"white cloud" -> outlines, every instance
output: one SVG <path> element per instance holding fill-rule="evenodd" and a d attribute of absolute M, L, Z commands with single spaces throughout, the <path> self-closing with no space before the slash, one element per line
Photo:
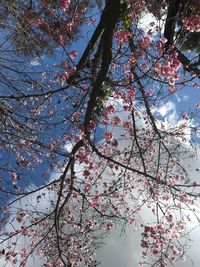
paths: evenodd
<path fill-rule="evenodd" d="M 105 241 L 106 245 L 102 247 L 97 255 L 97 260 L 101 262 L 100 266 L 103 267 L 130 267 L 137 266 L 138 263 L 141 255 L 140 246 L 140 233 L 139 231 L 135 231 L 129 227 L 125 230 L 125 233 L 121 233 L 121 228 L 122 227 L 118 226 Z"/>
<path fill-rule="evenodd" d="M 36 66 L 40 65 L 40 64 L 39 60 L 32 59 L 34 60 L 31 60 L 29 64 L 32 66 Z"/>
<path fill-rule="evenodd" d="M 151 13 L 147 10 L 145 10 L 142 14 L 139 20 L 138 24 L 138 28 L 140 28 L 146 35 L 149 31 L 149 33 L 148 35 L 150 39 L 154 38 L 157 34 L 159 28 L 159 33 L 164 33 L 164 18 L 161 18 L 160 20 L 157 18 Z"/>
<path fill-rule="evenodd" d="M 176 108 L 174 103 L 170 101 L 167 102 L 159 107 L 157 110 L 158 113 L 163 117 L 164 117 L 170 113 L 172 113 L 175 118 L 176 116 Z"/>
<path fill-rule="evenodd" d="M 70 153 L 73 147 L 73 144 L 68 142 L 68 143 L 65 144 L 64 148 L 66 152 Z"/>

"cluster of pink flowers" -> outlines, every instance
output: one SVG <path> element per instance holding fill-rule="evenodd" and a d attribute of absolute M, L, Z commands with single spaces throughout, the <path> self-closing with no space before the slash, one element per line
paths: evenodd
<path fill-rule="evenodd" d="M 70 58 L 73 59 L 78 55 L 78 52 L 74 50 L 70 52 L 69 55 Z"/>
<path fill-rule="evenodd" d="M 20 224 L 23 220 L 25 220 L 27 216 L 27 214 L 23 211 L 19 211 L 21 212 L 18 212 L 15 218 Z"/>
<path fill-rule="evenodd" d="M 56 41 L 57 41 L 57 44 L 61 46 L 63 46 L 65 43 L 64 37 L 61 35 L 59 35 L 59 36 Z"/>
<path fill-rule="evenodd" d="M 200 32 L 200 15 L 195 15 L 197 16 L 191 16 L 186 18 L 182 20 L 183 24 L 188 31 L 193 32 Z"/>
<path fill-rule="evenodd" d="M 152 254 L 154 257 L 158 256 L 159 258 L 159 254 L 162 253 L 164 257 L 165 261 L 163 266 L 167 266 L 167 259 L 171 260 L 169 261 L 174 261 L 183 255 L 183 251 L 182 248 L 176 247 L 175 243 L 183 229 L 184 229 L 184 223 L 177 222 L 177 223 L 173 225 L 174 226 L 169 228 L 164 225 L 165 224 L 160 224 L 153 226 L 146 226 L 144 227 L 144 231 L 142 235 L 141 246 L 145 249 L 142 254 L 143 258 L 146 258 L 148 254 L 145 250 L 150 249 Z M 172 214 L 167 214 L 166 217 L 165 217 L 168 223 L 171 223 L 173 218 Z"/>
<path fill-rule="evenodd" d="M 165 43 L 167 42 L 167 39 L 165 38 L 161 38 L 160 40 L 155 43 L 157 44 L 155 44 L 158 55 L 158 56 L 162 56 L 163 55 Z"/>
<path fill-rule="evenodd" d="M 60 77 L 60 82 L 62 86 L 64 84 L 66 80 L 68 80 L 71 75 L 76 71 L 75 67 L 70 68 L 70 66 L 67 70 L 62 73 Z"/>
<path fill-rule="evenodd" d="M 15 180 L 17 179 L 17 174 L 14 172 L 12 172 L 10 176 L 10 179 Z"/>
<path fill-rule="evenodd" d="M 131 35 L 131 33 L 129 31 L 125 30 L 117 30 L 119 31 L 115 32 L 115 36 L 117 39 L 118 43 L 120 43 L 120 44 L 128 42 L 129 38 Z"/>
<path fill-rule="evenodd" d="M 135 92 L 134 87 L 133 89 L 130 85 L 130 88 L 129 86 L 127 90 L 129 95 L 129 96 L 132 102 L 133 101 L 135 100 Z"/>
<path fill-rule="evenodd" d="M 17 152 L 16 155 L 19 162 L 21 166 L 25 166 L 23 167 L 30 165 L 30 163 L 25 157 L 21 155 Z"/>
<path fill-rule="evenodd" d="M 116 109 L 114 105 L 111 104 L 105 107 L 103 113 L 104 113 L 104 117 L 105 115 L 106 117 L 110 114 L 115 112 Z"/>
<path fill-rule="evenodd" d="M 118 125 L 122 123 L 122 119 L 121 121 L 120 117 L 116 116 L 112 118 L 111 121 L 112 125 Z"/>
<path fill-rule="evenodd" d="M 80 120 L 81 114 L 78 110 L 76 113 L 75 111 L 72 117 L 72 121 L 74 121 L 75 122 Z"/>
<path fill-rule="evenodd" d="M 144 9 L 146 4 L 144 0 L 136 0 L 138 1 L 133 1 L 135 2 L 131 5 L 133 6 L 131 7 L 134 12 L 132 12 L 132 15 L 131 13 L 133 19 L 136 18 L 138 18 L 140 14 Z"/>
<path fill-rule="evenodd" d="M 94 208 L 100 205 L 101 203 L 101 199 L 99 195 L 97 193 L 97 195 L 91 198 L 89 202 L 89 206 L 92 208 Z"/>
<path fill-rule="evenodd" d="M 144 37 L 143 39 L 139 41 L 140 46 L 143 48 L 148 50 L 150 45 L 150 38 L 148 37 Z"/>
<path fill-rule="evenodd" d="M 174 185 L 178 183 L 179 182 L 181 182 L 182 178 L 180 175 L 173 175 L 173 176 L 169 178 L 167 182 L 169 186 L 170 185 Z"/>
<path fill-rule="evenodd" d="M 114 226 L 114 224 L 112 220 L 110 220 L 107 224 L 107 230 L 111 230 Z"/>
<path fill-rule="evenodd" d="M 75 22 L 69 21 L 71 22 L 67 22 L 65 26 L 66 26 L 66 32 L 71 33 L 73 32 L 73 27 L 75 26 Z"/>
<path fill-rule="evenodd" d="M 105 135 L 104 136 L 106 141 L 107 141 L 113 138 L 113 133 L 109 131 L 105 132 Z"/>
<path fill-rule="evenodd" d="M 92 187 L 92 185 L 88 183 L 85 185 L 85 190 L 86 192 L 90 191 L 90 190 Z"/>
<path fill-rule="evenodd" d="M 70 8 L 69 7 L 71 0 L 62 0 L 60 4 L 60 8 L 64 10 L 62 11 L 66 11 Z"/>
<path fill-rule="evenodd" d="M 182 66 L 180 62 L 177 57 L 178 56 L 177 52 L 174 52 L 173 51 L 171 59 L 170 57 L 165 58 L 162 63 L 157 63 L 153 70 L 154 74 L 156 74 L 156 76 L 165 78 L 168 82 L 170 86 L 170 92 L 172 92 L 176 91 L 176 88 L 174 87 L 175 83 L 179 78 L 179 74 L 177 72 L 178 69 Z"/>

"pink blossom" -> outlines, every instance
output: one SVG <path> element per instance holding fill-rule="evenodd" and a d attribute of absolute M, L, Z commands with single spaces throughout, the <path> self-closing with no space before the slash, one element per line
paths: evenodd
<path fill-rule="evenodd" d="M 149 49 L 150 42 L 150 38 L 148 37 L 143 37 L 145 38 L 139 41 L 141 42 L 139 42 L 142 47 L 142 48 Z"/>
<path fill-rule="evenodd" d="M 70 8 L 69 7 L 71 0 L 61 0 L 60 7 L 62 9 L 65 11 L 66 11 Z"/>
<path fill-rule="evenodd" d="M 63 85 L 65 81 L 69 78 L 69 72 L 65 71 L 60 77 L 61 86 L 62 85 Z"/>
<path fill-rule="evenodd" d="M 117 40 L 120 44 L 128 42 L 129 38 L 131 35 L 131 33 L 130 32 L 126 30 L 120 30 L 122 29 L 118 30 L 119 31 L 115 32 L 115 36 L 117 39 Z"/>
<path fill-rule="evenodd" d="M 57 40 L 58 45 L 63 46 L 65 43 L 64 38 L 61 34 Z"/>
<path fill-rule="evenodd" d="M 85 186 L 85 190 L 86 192 L 90 191 L 91 187 L 92 187 L 91 184 L 86 184 Z"/>
<path fill-rule="evenodd" d="M 83 176 L 87 176 L 86 177 L 90 175 L 90 172 L 89 171 L 85 169 L 83 172 Z"/>
<path fill-rule="evenodd" d="M 14 171 L 13 173 L 11 173 L 10 177 L 12 180 L 16 180 L 17 179 L 17 175 Z"/>
<path fill-rule="evenodd" d="M 118 147 L 119 143 L 116 139 L 114 139 L 111 144 L 113 147 Z"/>
<path fill-rule="evenodd" d="M 81 113 L 77 111 L 76 113 L 75 111 L 72 117 L 72 121 L 79 121 L 81 116 Z"/>
<path fill-rule="evenodd" d="M 113 138 L 113 133 L 111 132 L 107 132 L 109 131 L 105 132 L 104 136 L 107 141 Z"/>
<path fill-rule="evenodd" d="M 168 223 L 172 222 L 173 218 L 172 214 L 169 214 L 165 216 L 165 217 L 167 221 L 168 222 L 170 222 Z"/>
<path fill-rule="evenodd" d="M 96 21 L 97 20 L 91 17 L 88 23 L 88 25 L 92 25 L 95 24 Z"/>
<path fill-rule="evenodd" d="M 26 213 L 22 211 L 23 212 L 19 212 L 16 216 L 15 218 L 20 224 L 25 218 L 26 220 L 27 214 Z"/>
<path fill-rule="evenodd" d="M 193 32 L 200 32 L 200 15 L 195 15 L 197 16 L 192 16 L 186 17 L 186 18 L 182 20 L 183 24 L 186 28 L 188 31 Z"/>
<path fill-rule="evenodd" d="M 132 128 L 132 123 L 130 122 L 126 122 L 126 124 L 125 122 L 123 126 L 124 128 L 124 129 L 128 130 Z"/>
<path fill-rule="evenodd" d="M 71 33 L 75 24 L 74 22 L 67 22 L 66 25 L 66 31 L 70 33 Z"/>
<path fill-rule="evenodd" d="M 114 225 L 113 221 L 109 221 L 107 224 L 107 230 L 111 230 L 112 229 Z"/>
<path fill-rule="evenodd" d="M 115 112 L 116 109 L 114 105 L 110 105 L 106 107 L 105 107 L 104 111 L 105 115 L 107 115 L 111 113 Z"/>
<path fill-rule="evenodd" d="M 78 52 L 74 50 L 73 51 L 69 53 L 70 58 L 73 59 L 78 55 Z"/>
<path fill-rule="evenodd" d="M 121 123 L 121 119 L 117 116 L 116 116 L 112 118 L 112 123 L 113 125 L 117 125 Z"/>
<path fill-rule="evenodd" d="M 128 92 L 131 98 L 131 100 L 132 102 L 135 98 L 135 92 L 134 88 L 130 87 L 128 87 Z"/>

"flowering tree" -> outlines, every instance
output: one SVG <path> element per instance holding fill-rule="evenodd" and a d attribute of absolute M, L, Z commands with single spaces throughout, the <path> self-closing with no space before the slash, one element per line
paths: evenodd
<path fill-rule="evenodd" d="M 187 250 L 187 225 L 191 219 L 185 210 L 195 213 L 195 205 L 198 200 L 200 184 L 193 180 L 183 163 L 183 159 L 195 157 L 195 148 L 192 140 L 198 132 L 198 125 L 195 119 L 198 115 L 199 103 L 181 112 L 175 123 L 169 123 L 159 112 L 166 102 L 175 98 L 186 88 L 199 88 L 198 84 L 200 72 L 199 68 L 198 43 L 192 47 L 187 35 L 199 37 L 199 24 L 198 1 L 137 1 L 106 0 L 105 4 L 101 1 L 72 1 L 68 0 L 56 1 L 22 1 L 2 1 L 2 22 L 5 39 L 2 44 L 0 109 L 1 115 L 1 138 L 0 142 L 2 155 L 1 172 L 1 200 L 2 258 L 16 266 L 26 266 L 29 256 L 35 253 L 43 257 L 45 267 L 58 266 L 97 266 L 94 253 L 116 224 L 120 223 L 125 227 L 128 223 L 135 229 L 140 226 L 143 232 L 141 238 L 142 255 L 140 265 L 166 266 L 175 261 L 183 258 Z M 144 210 L 149 208 L 153 217 L 147 222 L 141 223 L 139 216 Z M 145 29 L 141 21 L 146 13 L 153 14 Z M 30 187 L 30 177 L 37 178 L 37 187 Z M 44 179 L 51 172 L 57 172 L 51 180 Z M 18 244 L 25 236 L 26 240 L 20 250 Z M 84 32 L 88 32 L 88 36 L 84 38 Z M 31 196 L 33 202 L 27 202 Z"/>

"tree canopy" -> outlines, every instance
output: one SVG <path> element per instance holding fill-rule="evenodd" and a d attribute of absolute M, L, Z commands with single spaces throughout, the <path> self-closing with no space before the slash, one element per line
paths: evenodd
<path fill-rule="evenodd" d="M 141 257 L 138 261 L 139 266 L 169 266 L 187 256 L 190 217 L 195 216 L 198 225 L 198 204 L 200 192 L 200 184 L 191 173 L 199 171 L 190 168 L 189 162 L 197 156 L 199 140 L 199 120 L 200 98 L 193 101 L 179 101 L 185 95 L 198 92 L 200 72 L 199 42 L 200 36 L 200 1 L 150 0 L 29 0 L 2 0 L 0 4 L 0 28 L 1 32 L 0 47 L 0 85 L 1 89 L 0 100 L 0 161 L 1 245 L 2 266 L 28 266 L 31 255 L 36 255 L 44 260 L 41 266 L 51 267 L 56 266 L 97 266 L 96 252 L 103 244 L 104 239 L 118 224 L 124 229 L 130 224 L 133 230 L 142 229 L 141 242 Z M 152 212 L 148 222 L 141 220 L 141 214 L 147 210 Z M 178 106 L 175 116 L 166 116 L 170 106 Z"/>

